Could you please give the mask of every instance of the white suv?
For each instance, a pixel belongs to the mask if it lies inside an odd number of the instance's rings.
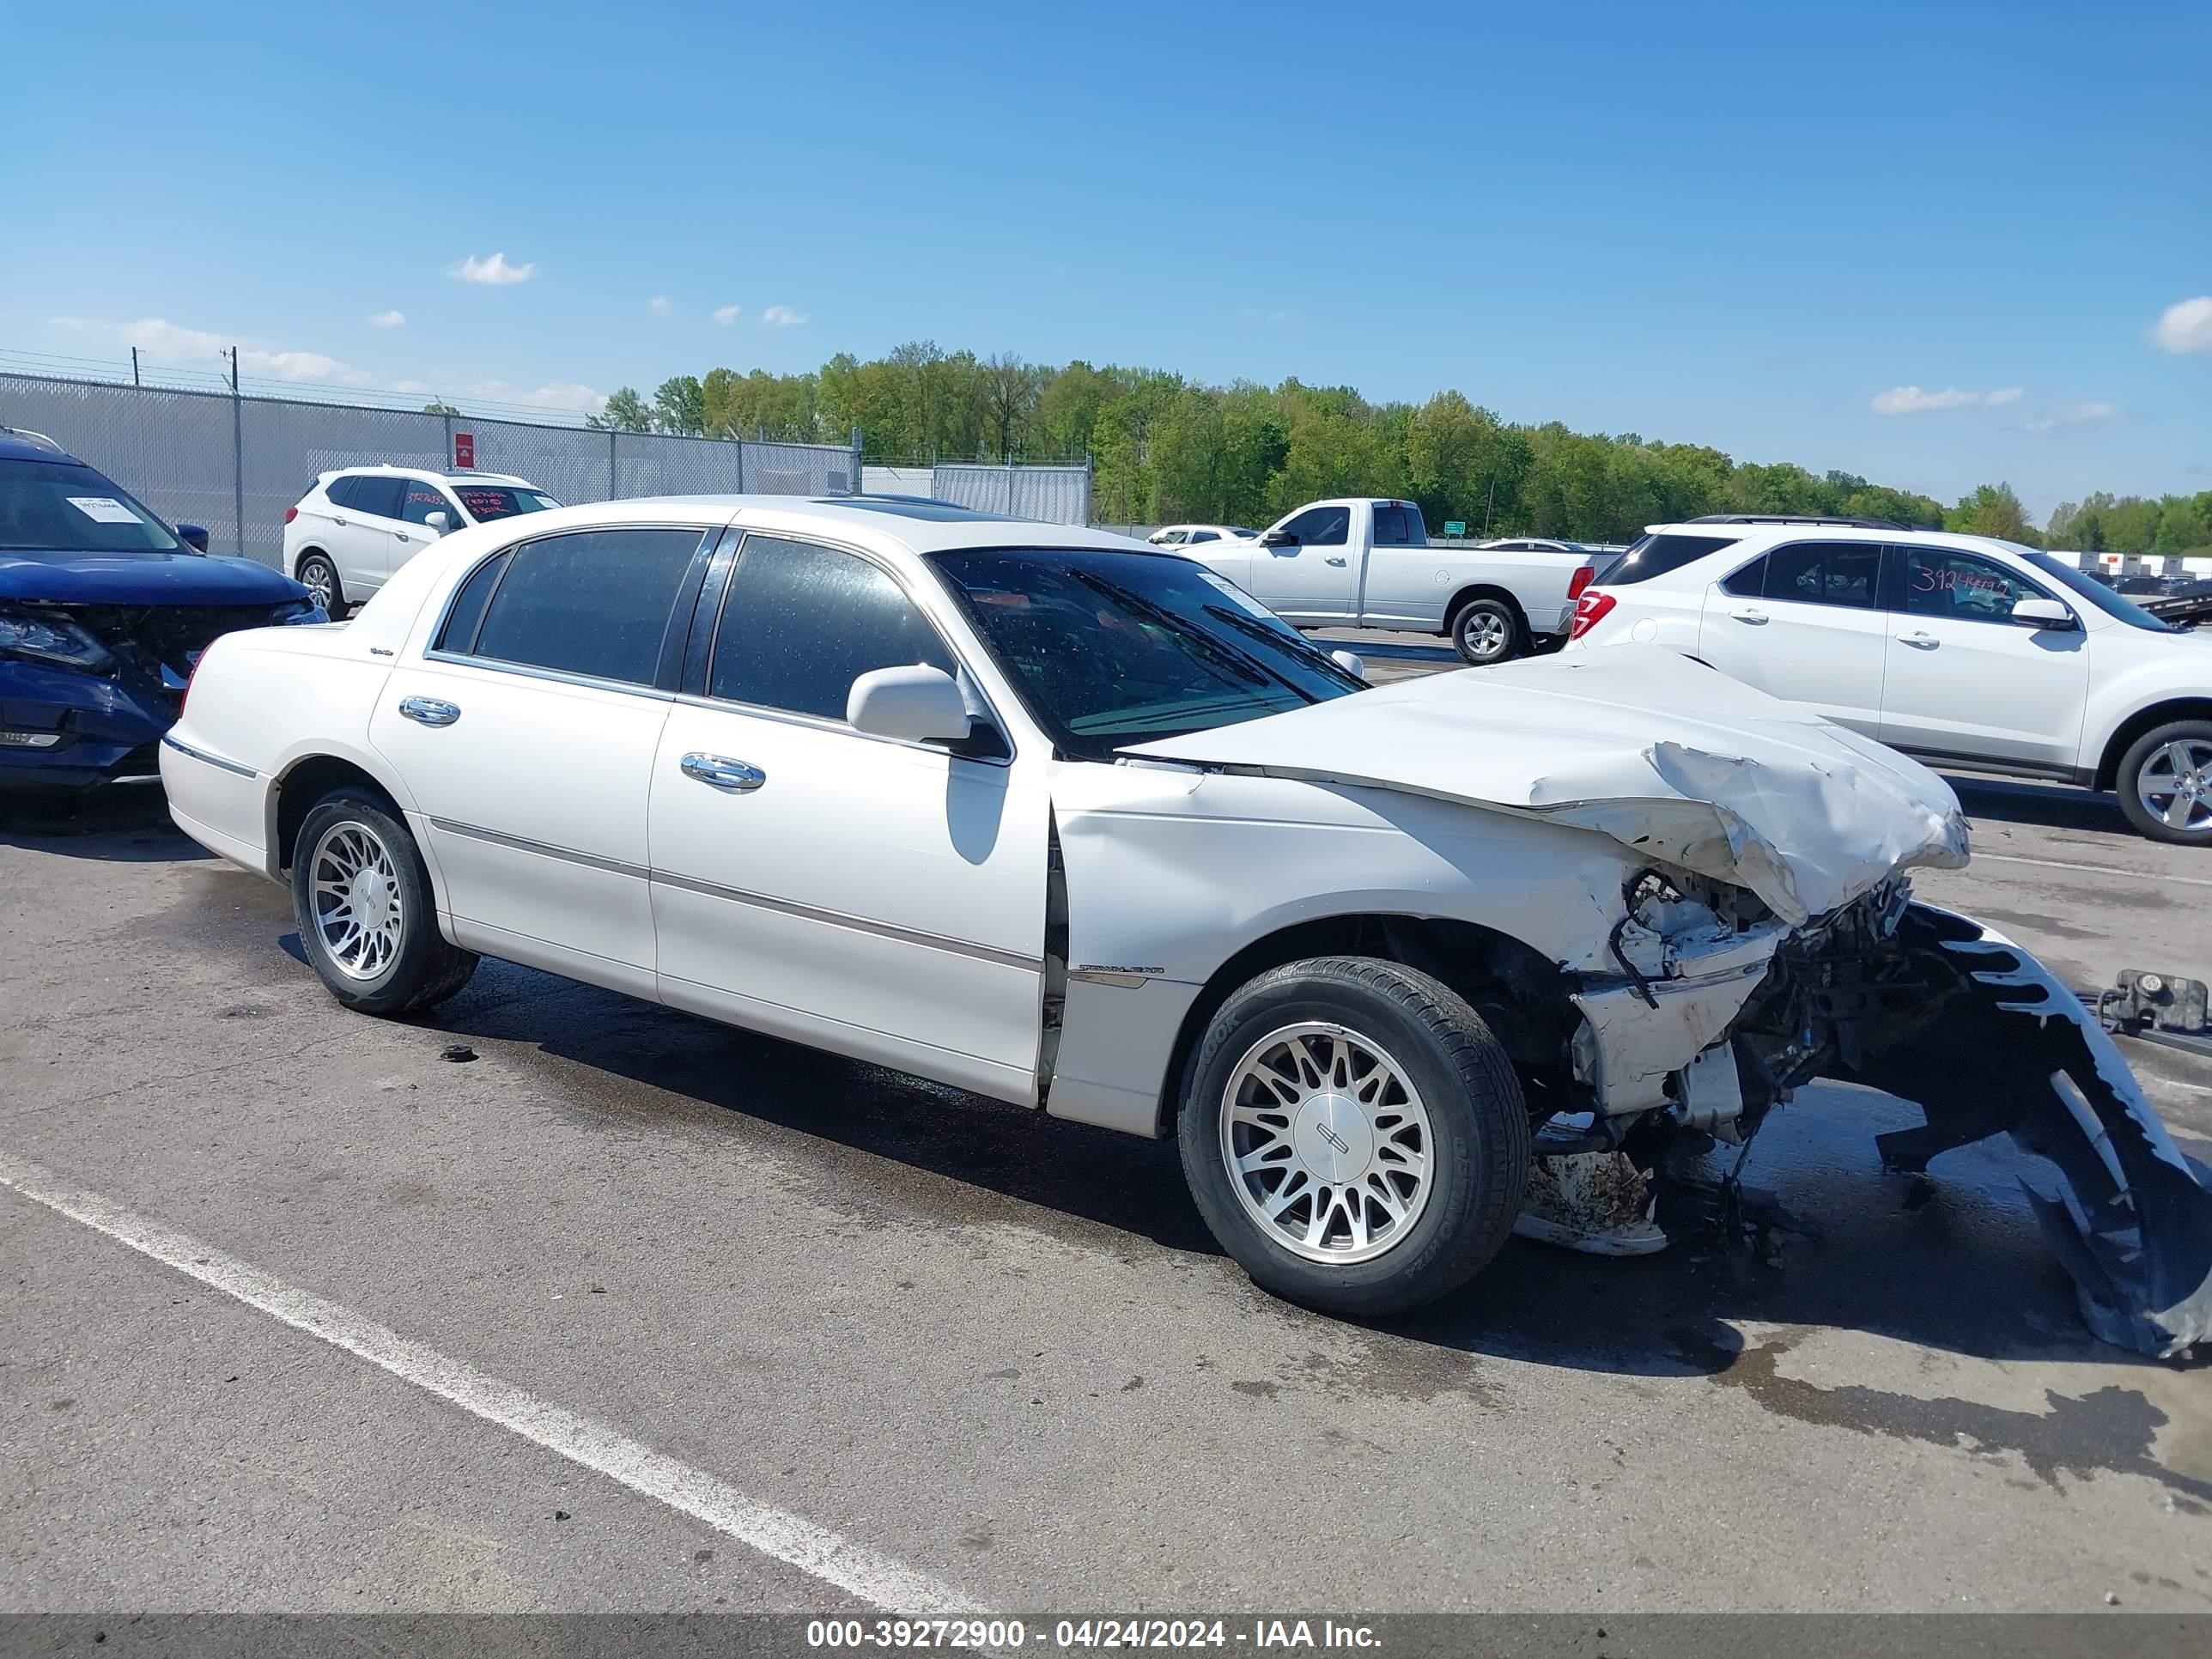
[[[447,531],[561,505],[531,483],[514,476],[377,465],[324,472],[304,497],[284,514],[283,565],[335,618],[349,605],[364,600],[414,555]]]
[[[1832,720],[1930,763],[2045,778],[2117,792],[2122,810],[2139,832],[2160,841],[2212,847],[2212,631],[2173,628],[2049,554],[1990,538],[1929,532],[1870,520],[1717,516],[1653,527],[1577,602],[1568,651],[1629,642],[1660,642],[1772,695],[1805,703]]]

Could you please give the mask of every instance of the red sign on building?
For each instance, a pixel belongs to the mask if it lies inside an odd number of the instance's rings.
[[[474,468],[474,434],[467,432],[455,432],[453,435],[453,465],[457,470]]]

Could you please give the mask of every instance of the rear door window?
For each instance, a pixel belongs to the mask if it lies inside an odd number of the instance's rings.
[[[1420,544],[1425,542],[1425,533],[1416,533],[1421,524],[1419,510],[1394,502],[1375,504],[1375,544],[1400,546]]]
[[[495,660],[633,684],[651,685],[656,678],[675,601],[703,533],[697,528],[639,528],[581,532],[529,543],[516,550],[484,613],[472,654]]]
[[[357,475],[342,482],[346,493],[343,498],[337,497],[336,486],[331,494],[341,504],[360,514],[396,520],[399,517],[402,493],[406,481],[390,476]]]
[[[920,664],[957,674],[957,665],[932,625],[886,571],[855,555],[805,543],[748,536],[729,586],[716,635],[707,691],[714,698],[842,722],[853,680],[876,669]]]
[[[1870,610],[1879,608],[1881,547],[1875,544],[1808,542],[1773,549],[1765,557],[1762,597],[1769,600]]]

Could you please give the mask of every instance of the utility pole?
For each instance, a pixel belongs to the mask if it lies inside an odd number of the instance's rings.
[[[138,349],[134,346],[131,349],[131,364],[134,388],[141,386]]]

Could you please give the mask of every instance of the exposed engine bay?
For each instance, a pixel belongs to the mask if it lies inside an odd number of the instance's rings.
[[[1574,998],[1586,1013],[1573,1062],[1588,1126],[1563,1117],[1541,1132],[1523,1234],[1600,1254],[1644,1254],[1666,1243],[1652,1218],[1650,1180],[1665,1136],[1685,1130],[1742,1145],[1798,1087],[1820,1078],[1863,1084],[1919,1105],[1924,1123],[1875,1137],[1885,1168],[1917,1174],[1943,1152],[2002,1133],[2048,1164],[2021,1179],[2046,1237],[2075,1281],[2084,1322],[2106,1342],[2166,1357],[2212,1338],[2212,1172],[2178,1150],[2110,1036],[2075,996],[2023,949],[1972,920],[1915,901],[1899,876],[1797,931],[1778,930],[1750,895],[1653,869],[1632,878],[1614,951],[1644,1021],[1690,1005],[1684,987],[1723,985],[1741,968],[1729,953],[1763,946],[1764,969],[1712,1042],[1663,1080],[1663,1103],[1650,1103],[1603,1035],[1605,1019],[1626,1006],[1620,986],[1585,986]]]

